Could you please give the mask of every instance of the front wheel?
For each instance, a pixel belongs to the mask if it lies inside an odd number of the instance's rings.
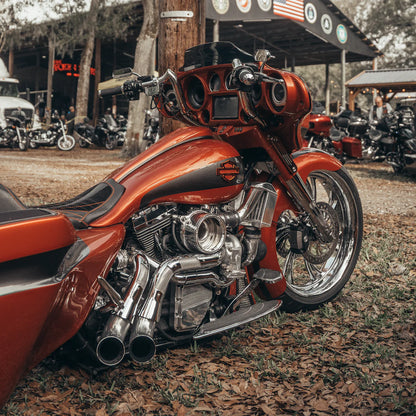
[[[113,150],[116,148],[118,139],[114,136],[112,135],[110,135],[106,137],[105,142],[105,148],[108,150]]]
[[[301,310],[313,309],[335,298],[348,281],[355,267],[361,247],[363,228],[362,207],[357,189],[352,179],[344,167],[335,172],[323,170],[312,171],[307,179],[307,186],[321,213],[330,230],[331,241],[325,242],[319,241],[306,217],[296,216],[290,211],[284,211],[278,222],[276,238],[276,248],[279,262],[287,282],[287,287],[283,301],[283,309],[289,312]]]
[[[20,151],[25,151],[28,149],[29,141],[28,137],[24,134],[21,134],[18,141],[18,147]]]
[[[68,151],[72,150],[75,146],[76,143],[75,138],[69,135],[64,135],[66,136],[60,136],[57,141],[57,147],[62,151]]]

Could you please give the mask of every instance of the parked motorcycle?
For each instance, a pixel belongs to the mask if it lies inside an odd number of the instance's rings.
[[[343,163],[345,163],[350,160],[362,158],[362,148],[360,139],[356,137],[350,137],[348,129],[349,123],[349,119],[347,124],[337,123],[335,128],[333,121],[329,116],[322,114],[315,114],[311,113],[303,119],[302,126],[305,130],[304,139],[304,147],[321,149],[335,157]]]
[[[47,129],[39,128],[30,130],[28,135],[29,137],[29,144],[31,148],[37,148],[40,146],[45,146],[49,147],[53,146],[57,146],[59,150],[66,151],[70,151],[75,147],[76,141],[72,135],[67,134],[67,130],[65,125],[59,116],[56,114],[51,117],[51,123]]]
[[[304,147],[314,148],[322,150],[344,162],[344,159],[342,147],[342,136],[335,138],[331,137],[331,131],[334,131],[333,124],[331,118],[325,114],[309,113],[303,120],[301,127],[304,129],[303,143]]]
[[[126,135],[127,127],[127,119],[122,115],[117,115],[116,119],[117,127],[117,145],[121,147],[124,143]]]
[[[413,112],[410,114],[407,108],[402,108],[394,112],[385,116],[378,122],[376,126],[369,130],[366,140],[371,143],[371,148],[374,149],[374,155],[380,160],[384,160],[392,166],[393,170],[397,173],[401,173],[407,168],[416,168],[416,133],[415,135]]]
[[[155,108],[156,109],[146,110],[145,121],[145,125],[143,137],[142,141],[140,145],[140,152],[142,152],[151,146],[158,141],[160,137],[159,130],[159,111]]]
[[[116,147],[120,139],[118,133],[118,129],[109,127],[106,118],[103,116],[98,119],[97,124],[95,127],[91,125],[88,118],[85,118],[83,123],[79,123],[74,126],[75,130],[79,136],[79,146],[83,148],[87,148],[91,145],[95,145],[100,147],[104,147],[108,150],[114,150]]]
[[[228,42],[217,42],[194,47],[186,51],[184,67],[177,74],[168,69],[161,77],[142,77],[134,73],[99,85],[101,95],[121,94],[133,100],[144,94],[154,97],[161,114],[179,119],[189,125],[169,134],[87,191],[71,200],[41,207],[26,207],[8,188],[0,187],[0,278],[1,354],[0,397],[3,404],[24,371],[64,344],[71,356],[91,365],[115,366],[126,356],[140,364],[151,360],[157,349],[210,338],[282,309],[289,311],[313,309],[335,298],[350,278],[359,254],[362,236],[362,209],[357,189],[350,175],[335,157],[315,149],[301,149],[300,122],[310,109],[310,93],[297,75],[266,65],[270,54],[262,49],[254,57]]]
[[[349,110],[343,110],[333,118],[334,128],[331,129],[330,136],[334,143],[338,143],[338,148],[340,151],[342,160],[344,161],[360,159],[371,160],[371,153],[363,140],[366,136],[369,125],[368,120],[364,117]]]
[[[21,151],[27,151],[28,147],[29,140],[26,131],[26,121],[18,117],[10,116],[6,118],[7,124],[6,128],[0,129],[0,146],[13,148],[17,148]]]

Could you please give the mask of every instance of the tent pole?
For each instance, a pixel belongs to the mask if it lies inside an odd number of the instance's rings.
[[[330,112],[330,91],[329,72],[329,65],[327,62],[325,65],[325,111],[328,116]]]
[[[218,42],[219,40],[219,20],[213,20],[213,40],[214,42]]]
[[[346,50],[343,49],[341,52],[341,105],[345,110],[346,106],[346,85],[345,87],[346,79]]]

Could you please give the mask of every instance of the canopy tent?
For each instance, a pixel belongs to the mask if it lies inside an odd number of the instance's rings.
[[[206,0],[207,34],[207,40],[220,40],[215,38],[215,25],[219,23],[218,37],[222,40],[228,40],[234,43],[242,49],[251,52],[259,48],[268,48],[277,59],[280,66],[285,66],[340,63],[341,59],[341,51],[346,51],[346,62],[352,62],[370,60],[382,55],[381,51],[370,41],[364,33],[329,0]],[[290,12],[285,14],[285,8]]]
[[[407,93],[416,92],[416,68],[410,68],[406,69],[385,69],[364,71],[359,74],[350,80],[346,82],[346,86],[349,90],[349,108],[353,110],[355,105],[355,99],[358,94],[365,89],[371,89],[375,90],[385,97],[389,94],[389,99],[393,98],[398,93]]]

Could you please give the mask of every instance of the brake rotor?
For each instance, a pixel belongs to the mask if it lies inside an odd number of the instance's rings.
[[[339,240],[339,225],[338,216],[336,212],[328,203],[322,202],[315,203],[319,209],[324,220],[328,226],[332,239],[329,243],[324,243],[318,240],[310,240],[307,250],[303,253],[303,257],[311,264],[320,264],[328,260],[334,252]]]

